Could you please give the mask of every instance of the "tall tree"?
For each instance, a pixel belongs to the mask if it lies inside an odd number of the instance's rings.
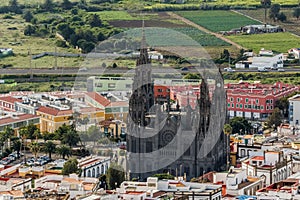
[[[71,0],[63,0],[62,4],[61,2],[61,6],[64,10],[68,10],[72,8],[73,6],[72,2],[69,1]]]
[[[43,4],[42,3],[42,8],[43,8],[47,11],[52,11],[54,6],[54,4],[53,0],[45,0]]]
[[[87,132],[87,133],[91,142],[92,141],[94,142],[94,146],[95,144],[101,137],[101,133],[100,129],[96,126],[90,126]]]
[[[64,160],[67,155],[68,158],[71,154],[71,148],[65,145],[62,145],[57,148],[57,152],[60,156],[61,154],[61,156]]]
[[[12,141],[12,146],[13,150],[17,152],[17,157],[19,158],[20,157],[20,153],[22,144],[19,138],[17,138]]]
[[[282,122],[282,115],[280,110],[278,109],[280,108],[275,108],[270,116],[268,117],[267,122],[267,126],[270,128],[274,126],[274,128],[275,128],[281,124]]]
[[[261,0],[261,4],[264,8],[264,20],[265,26],[267,24],[266,19],[267,21],[267,8],[270,7],[271,3],[271,0]]]
[[[90,25],[92,27],[98,27],[102,26],[102,23],[100,17],[99,19],[99,15],[95,14],[91,14],[93,15],[89,15],[87,19],[87,21]]]
[[[14,131],[11,127],[6,127],[4,130],[5,145],[4,143],[5,147],[6,148],[10,147],[10,140],[14,135]]]
[[[125,179],[125,173],[123,168],[121,167],[123,166],[118,165],[115,163],[111,163],[111,164],[107,172],[108,183],[110,188],[113,189],[120,186],[120,185]]]
[[[39,151],[40,153],[41,148],[39,143],[35,142],[32,142],[30,145],[30,150],[33,154],[35,158],[35,161],[37,159],[37,155]]]
[[[64,134],[63,133],[62,139],[62,143],[64,144],[68,144],[70,147],[75,146],[76,146],[79,141],[80,143],[80,138],[78,132],[76,130],[70,129]]]
[[[230,135],[232,132],[232,128],[230,124],[225,124],[223,129],[225,134]]]
[[[44,146],[44,150],[43,148],[44,152],[45,152],[49,154],[49,158],[51,159],[52,153],[55,153],[56,151],[56,145],[51,141],[47,141]]]
[[[270,9],[269,17],[275,21],[273,22],[277,21],[278,17],[279,17],[280,9],[280,5],[278,4],[273,4]]]
[[[30,12],[29,10],[25,12],[23,16],[23,20],[24,18],[26,22],[31,22],[31,21],[34,17],[32,13],[31,14],[31,10]]]
[[[294,17],[298,19],[297,20],[299,19],[300,15],[300,7],[298,7],[294,9],[293,14]]]
[[[21,9],[17,0],[10,0],[8,6],[9,6],[9,10],[12,12],[16,13],[17,14],[21,14],[22,13],[22,9]]]

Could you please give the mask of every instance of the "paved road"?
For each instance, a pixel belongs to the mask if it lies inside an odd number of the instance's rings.
[[[74,69],[64,69],[63,71],[59,70],[49,69],[33,69],[32,72],[34,74],[69,74],[88,75],[92,75],[113,74],[133,74],[135,73],[134,69],[129,70],[127,69],[108,69],[110,68],[104,69],[102,68],[90,69],[86,71],[81,71],[77,69],[73,68]],[[178,70],[170,68],[152,68],[152,73],[157,74],[180,74],[195,73],[200,72],[195,69],[190,69],[185,71],[178,69]],[[0,74],[22,75],[27,74],[31,74],[31,70],[29,69],[0,69]],[[241,72],[257,72],[257,69],[239,69],[234,72],[230,72],[232,73]],[[286,73],[287,72],[300,72],[300,68],[285,68]],[[270,70],[270,72],[278,72],[275,70]],[[280,72],[283,73],[285,72]]]

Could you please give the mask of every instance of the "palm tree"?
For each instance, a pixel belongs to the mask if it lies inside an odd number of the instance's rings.
[[[14,134],[14,130],[10,127],[6,127],[4,131],[5,146],[5,149],[8,148],[8,144],[9,146],[10,148],[10,144],[9,143],[11,138]]]
[[[61,145],[61,146],[57,148],[57,153],[62,156],[63,159],[65,159],[66,155],[68,158],[71,154],[71,148],[65,145]]]
[[[12,138],[12,149],[17,152],[17,157],[19,158],[20,157],[20,153],[22,144],[20,140],[21,139],[17,137],[13,137],[15,138]]]
[[[45,143],[44,150],[43,148],[44,152],[45,152],[49,154],[49,158],[51,159],[51,155],[53,152],[54,154],[56,150],[56,146],[52,141],[48,141]]]
[[[34,154],[35,160],[36,160],[38,152],[40,151],[40,144],[36,142],[32,142],[30,145],[30,151]]]
[[[62,142],[63,144],[67,144],[71,147],[74,146],[78,145],[77,144],[80,140],[79,134],[78,134],[76,130],[70,129],[62,136],[63,138],[62,137]]]

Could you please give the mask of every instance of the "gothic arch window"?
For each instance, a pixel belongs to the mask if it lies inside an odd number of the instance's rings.
[[[93,168],[92,171],[92,177],[95,177],[95,168]]]
[[[88,170],[87,177],[91,177],[91,172],[92,171]]]

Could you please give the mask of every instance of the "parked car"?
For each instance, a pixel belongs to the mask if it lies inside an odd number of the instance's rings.
[[[231,72],[235,72],[235,70],[229,67],[228,68],[224,68],[224,71]]]
[[[278,70],[276,71],[281,72],[285,72],[285,69],[283,68],[278,68]]]
[[[258,72],[269,72],[267,71],[269,70],[264,67],[259,67],[258,70]]]

